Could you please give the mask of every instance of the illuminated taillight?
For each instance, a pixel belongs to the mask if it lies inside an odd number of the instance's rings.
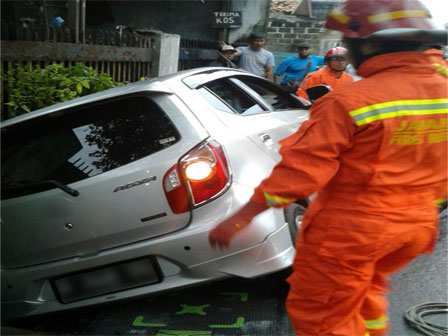
[[[164,187],[167,199],[174,214],[175,213],[181,213],[189,210],[189,197],[193,206],[199,206],[215,198],[229,185],[230,179],[230,173],[226,157],[222,148],[216,141],[211,141],[202,143],[186,154],[179,160],[178,164],[174,166],[165,174],[164,181]]]
[[[213,164],[207,161],[196,161],[198,162],[193,162],[186,166],[185,171],[185,175],[188,181],[202,181],[207,179],[212,176],[213,176],[214,170]]]

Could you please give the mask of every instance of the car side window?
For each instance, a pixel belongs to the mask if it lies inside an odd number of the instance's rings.
[[[2,164],[1,176],[2,198],[22,196],[54,188],[42,181],[55,180],[65,185],[88,178],[122,166],[171,146],[180,140],[180,134],[165,112],[149,97],[141,96],[132,96],[55,112],[48,115],[2,129],[2,150],[1,154]]]
[[[222,111],[234,114],[235,112],[222,100],[205,87],[200,87],[202,88],[197,89],[197,92],[211,105],[215,108]]]
[[[305,107],[297,100],[288,93],[279,88],[275,84],[253,77],[241,76],[237,79],[246,85],[252,90],[274,110],[296,109]]]
[[[236,85],[232,83],[227,80],[216,80],[209,83],[205,84],[205,87],[211,92],[218,97],[229,106],[238,114],[242,115],[246,115],[262,113],[266,112],[260,104],[255,100],[247,94],[240,88]],[[221,108],[215,104],[213,105],[221,110]]]

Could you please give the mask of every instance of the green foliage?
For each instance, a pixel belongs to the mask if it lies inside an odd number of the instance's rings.
[[[7,72],[3,77],[6,92],[8,99],[8,119],[40,108],[41,108],[114,87],[122,85],[120,83],[114,82],[108,74],[99,74],[93,68],[85,66],[83,63],[78,63],[74,66],[66,68],[61,64],[54,63],[42,69],[37,66],[34,68],[30,65],[10,67]]]

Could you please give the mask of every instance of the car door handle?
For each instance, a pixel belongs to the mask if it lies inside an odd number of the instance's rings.
[[[272,139],[271,138],[268,134],[262,133],[263,134],[259,134],[259,136],[262,142],[266,144],[267,145],[272,145],[273,143]]]
[[[259,136],[262,142],[266,142],[270,140],[271,140],[271,138],[268,134],[262,133],[263,134],[259,134]]]

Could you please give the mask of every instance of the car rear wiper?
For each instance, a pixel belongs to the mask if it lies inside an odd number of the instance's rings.
[[[53,185],[57,187],[67,193],[75,197],[79,195],[79,191],[76,190],[72,188],[67,185],[62,183],[55,180],[45,180],[34,183],[20,185],[5,189],[1,192],[6,194],[10,193],[13,194],[22,190],[31,189],[38,189],[43,186],[48,185]]]

